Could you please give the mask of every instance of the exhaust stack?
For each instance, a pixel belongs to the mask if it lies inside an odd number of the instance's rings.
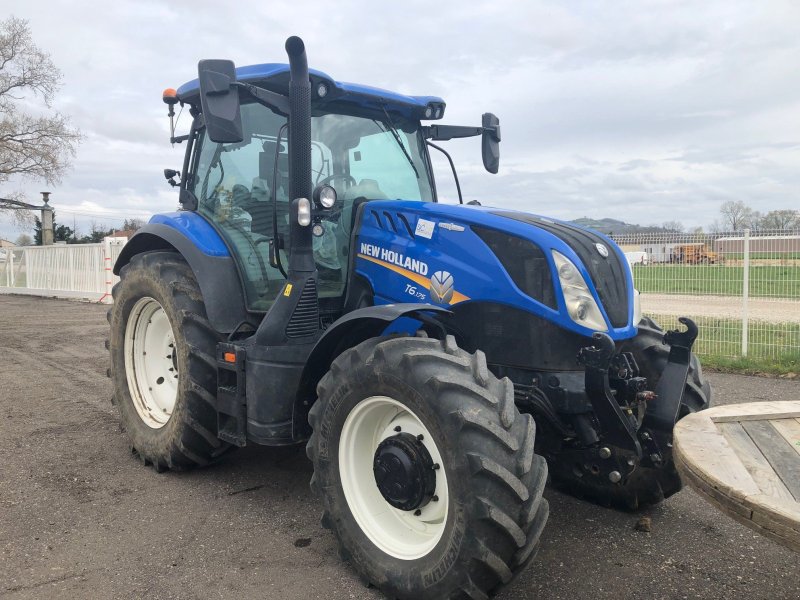
[[[291,281],[293,273],[313,273],[315,269],[312,247],[311,226],[298,224],[298,200],[304,198],[310,202],[312,195],[311,170],[311,87],[304,43],[298,36],[292,36],[287,39],[285,46],[290,65],[288,138],[289,144],[289,192],[291,201],[290,222],[289,277]]]

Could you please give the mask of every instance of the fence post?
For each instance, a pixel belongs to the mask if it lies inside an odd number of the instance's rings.
[[[744,229],[743,252],[743,279],[742,302],[742,344],[741,353],[744,358],[748,353],[748,343],[749,325],[748,310],[749,288],[750,252],[750,229]]]
[[[13,250],[9,249],[6,262],[6,275],[7,287],[12,287],[14,267],[14,255]]]
[[[112,271],[113,267],[112,260],[112,248],[111,250],[112,241],[112,237],[104,237],[101,249],[102,266],[104,277],[104,293],[101,297],[98,302],[108,304],[112,303],[112,298],[111,293],[113,285],[112,284]]]

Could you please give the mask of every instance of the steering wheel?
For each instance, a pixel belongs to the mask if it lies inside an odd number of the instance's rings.
[[[320,181],[316,185],[318,186],[325,185],[337,179],[342,179],[352,186],[358,185],[354,177],[348,174],[340,173],[342,174],[333,174],[326,177]]]

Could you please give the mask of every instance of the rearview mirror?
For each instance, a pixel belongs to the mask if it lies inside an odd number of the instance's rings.
[[[198,77],[200,92],[201,107],[208,135],[213,142],[222,143],[240,143],[243,139],[239,94],[236,85],[236,76],[234,63],[229,60],[214,60],[201,60],[198,64]]]
[[[501,139],[500,131],[499,120],[493,113],[484,113],[482,116],[482,126],[484,130],[482,134],[482,157],[484,166],[486,170],[493,174],[497,174],[499,167],[499,143]]]

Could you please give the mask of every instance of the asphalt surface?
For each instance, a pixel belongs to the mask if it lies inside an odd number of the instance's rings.
[[[312,468],[303,453],[290,455],[255,446],[239,450],[214,467],[192,472],[158,474],[132,457],[126,437],[119,429],[106,372],[105,306],[23,297],[0,296],[0,598],[263,598],[298,599],[381,598],[379,593],[362,585],[351,568],[338,559],[335,539],[319,525],[320,507],[307,488]],[[605,509],[547,490],[552,512],[536,562],[500,595],[499,599],[648,598],[727,598],[800,599],[800,557],[722,515],[688,489],[645,513],[652,518],[652,533],[634,531],[639,515]],[[792,381],[712,374],[717,403],[799,399],[800,384]]]

